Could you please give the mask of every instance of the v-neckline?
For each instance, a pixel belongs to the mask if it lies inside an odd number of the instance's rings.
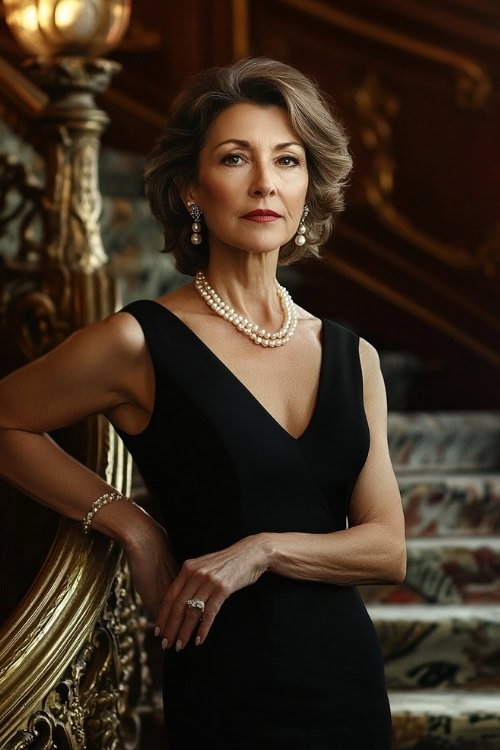
[[[319,409],[324,384],[325,372],[325,368],[326,330],[325,319],[320,316],[321,324],[321,356],[320,371],[315,405],[310,419],[307,425],[301,434],[297,437],[291,434],[263,405],[252,392],[215,353],[182,319],[165,306],[155,300],[151,299],[149,301],[166,311],[174,319],[179,323],[181,327],[189,333],[203,348],[229,375],[238,384],[240,388],[250,396],[260,409],[288,438],[297,443],[302,440],[311,429],[316,419]]]

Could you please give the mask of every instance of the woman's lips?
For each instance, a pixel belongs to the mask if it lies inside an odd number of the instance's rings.
[[[244,216],[241,218],[251,221],[264,223],[262,222],[269,222],[278,220],[281,217],[270,215],[256,215],[252,216]]]

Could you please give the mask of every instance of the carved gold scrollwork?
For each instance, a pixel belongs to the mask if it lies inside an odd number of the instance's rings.
[[[499,240],[498,233],[477,253],[440,241],[416,227],[410,218],[398,210],[393,200],[395,177],[397,166],[392,150],[393,131],[392,122],[399,112],[400,103],[396,96],[385,89],[376,73],[370,72],[365,75],[363,82],[353,93],[363,143],[371,157],[371,168],[364,182],[364,197],[380,218],[391,230],[423,251],[452,267],[463,269],[481,269],[486,276],[492,277],[496,272],[499,256]]]
[[[12,333],[16,333],[16,340],[21,350],[28,360],[33,359],[44,354],[52,349],[56,345],[66,338],[69,332],[69,328],[66,322],[60,319],[55,304],[47,294],[35,291],[28,294],[21,299],[16,300],[16,304],[9,317],[13,324]]]
[[[3,746],[3,750],[23,750],[34,749],[81,750],[95,748],[101,750],[119,750],[138,747],[140,722],[137,712],[138,703],[144,701],[151,684],[144,646],[144,629],[146,621],[140,610],[140,602],[133,590],[127,565],[123,562],[119,568],[105,606],[88,640],[64,672],[62,677],[42,702],[41,709],[34,712],[28,719],[24,728],[20,730]]]
[[[70,274],[65,266],[57,264],[44,268],[42,263],[21,263],[14,259],[0,257],[0,271],[5,281],[0,302],[0,321],[3,329],[9,331],[10,342],[20,350],[28,361],[44,354],[63,341],[71,331],[70,308]]]

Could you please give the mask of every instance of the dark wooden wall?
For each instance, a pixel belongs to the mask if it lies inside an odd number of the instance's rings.
[[[500,5],[494,0],[187,0],[183,4],[135,0],[130,30],[119,49],[110,54],[125,66],[100,102],[114,120],[104,137],[105,143],[146,153],[163,126],[169,103],[188,75],[213,64],[226,64],[240,56],[265,54],[287,61],[314,77],[335,102],[349,134],[355,166],[347,196],[348,206],[327,249],[327,263],[310,262],[299,266],[295,299],[314,313],[347,322],[380,350],[415,352],[424,363],[411,392],[410,408],[487,408],[500,406],[499,288],[500,234],[499,200],[500,194]],[[3,32],[3,54],[22,59]]]

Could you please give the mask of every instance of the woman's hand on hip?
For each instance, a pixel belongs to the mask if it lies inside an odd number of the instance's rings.
[[[247,537],[224,549],[196,558],[185,560],[179,572],[166,593],[158,616],[156,633],[162,637],[162,648],[170,648],[174,645],[178,651],[185,646],[197,626],[196,646],[203,643],[224,601],[234,592],[256,582],[267,568],[267,552],[266,537],[263,533]],[[188,606],[186,602],[191,599],[198,599],[204,602],[204,611],[198,608]]]

